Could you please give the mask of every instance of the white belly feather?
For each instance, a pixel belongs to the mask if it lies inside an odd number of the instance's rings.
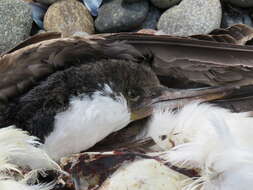
[[[82,97],[75,97],[70,100],[70,104],[69,109],[65,111],[56,115],[55,120],[54,131],[45,139],[45,143],[42,146],[45,151],[54,159],[57,160],[62,157],[73,153],[77,153],[81,151],[85,150],[91,147],[95,144],[100,141],[111,133],[121,129],[127,125],[130,121],[130,113],[128,109],[126,99],[122,96],[117,96],[116,101],[109,96],[103,96],[101,92],[97,92],[92,95],[92,98],[86,96]],[[112,91],[108,87],[107,85],[107,91]]]

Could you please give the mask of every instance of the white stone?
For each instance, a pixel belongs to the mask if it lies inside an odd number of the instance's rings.
[[[164,12],[160,19],[158,23],[158,30],[161,30],[167,34],[170,35],[186,36],[200,34],[208,34],[213,30],[220,27],[221,20],[222,16],[222,11],[221,7],[220,0],[183,0],[180,4],[171,8]]]

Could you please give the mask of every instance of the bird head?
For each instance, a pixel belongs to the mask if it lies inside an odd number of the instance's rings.
[[[95,68],[97,74],[95,77],[99,83],[108,84],[112,90],[114,95],[122,95],[125,99],[127,103],[128,109],[131,115],[131,121],[132,121],[144,118],[152,114],[155,104],[163,100],[169,99],[168,92],[168,88],[161,85],[157,77],[150,67],[146,65],[127,61],[119,60],[103,60],[95,64],[97,65],[92,67]],[[103,84],[101,88],[104,88]],[[113,96],[112,94],[109,96]]]

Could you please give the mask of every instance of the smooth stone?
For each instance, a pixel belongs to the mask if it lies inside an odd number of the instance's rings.
[[[123,0],[124,3],[133,3],[143,1],[141,0]]]
[[[86,32],[90,34],[94,33],[94,23],[93,19],[88,10],[82,3],[76,0],[60,0],[62,1],[57,2],[50,6],[45,15],[44,20],[44,29],[47,31],[61,32],[63,36],[70,36],[77,32]]]
[[[29,4],[32,10],[32,16],[33,20],[37,25],[40,29],[43,29],[43,22],[44,16],[46,12],[48,7],[44,5],[37,3],[30,2]]]
[[[60,0],[36,0],[36,2],[37,2],[49,5],[54,3]]]
[[[118,32],[129,31],[133,30],[137,28],[142,24],[146,17],[148,13],[149,8],[149,4],[148,1],[144,0],[134,3],[123,3],[123,0],[109,0],[104,2],[104,3],[100,8],[98,14],[98,16],[95,21],[95,26],[97,31],[100,32]]]
[[[159,20],[158,25],[158,30],[162,30],[165,34],[171,35],[186,36],[200,34],[208,34],[213,30],[220,27],[221,22],[222,12],[220,0],[183,0],[180,4],[169,9],[163,13]]]
[[[246,7],[244,8],[249,7],[253,7],[253,0],[226,0],[226,2],[228,2],[237,6],[242,7]]]
[[[226,28],[231,26],[235,24],[245,24],[251,26],[253,26],[253,23],[250,14],[251,14],[249,10],[236,7],[234,7],[230,5],[227,5],[223,6],[223,13],[221,25],[222,28]]]
[[[156,30],[157,28],[157,24],[159,19],[161,15],[161,11],[157,8],[151,5],[149,9],[149,10],[148,14],[146,18],[138,30],[143,29],[152,29]]]
[[[82,0],[82,1],[88,9],[90,12],[92,16],[97,16],[99,7],[100,7],[103,1],[104,0]]]
[[[152,4],[158,8],[165,9],[173,6],[181,2],[181,0],[151,0]]]
[[[5,51],[13,47],[28,37],[29,37],[32,26],[33,21],[32,18],[32,12],[30,7],[27,2],[26,2],[19,0],[0,0],[0,42],[1,40],[0,47],[0,53]]]

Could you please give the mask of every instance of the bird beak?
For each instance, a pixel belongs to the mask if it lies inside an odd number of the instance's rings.
[[[148,94],[152,94],[149,96],[144,98],[137,106],[133,106],[133,108],[131,111],[131,120],[133,121],[144,118],[151,115],[153,112],[154,108],[158,106],[159,105],[166,105],[166,107],[172,109],[181,107],[189,103],[189,102],[198,100],[199,102],[203,102],[220,99],[232,93],[230,91],[236,88],[232,86],[214,87],[199,88],[191,89],[172,89],[161,86],[154,88],[150,89]]]

